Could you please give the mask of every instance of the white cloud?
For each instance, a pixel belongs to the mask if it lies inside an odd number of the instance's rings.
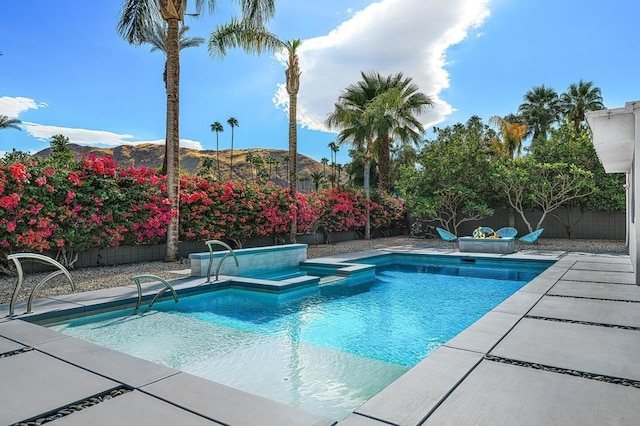
[[[479,27],[489,15],[488,0],[382,0],[368,6],[325,36],[304,40],[299,51],[301,73],[297,115],[301,125],[316,130],[326,130],[323,123],[343,89],[361,79],[360,72],[378,72],[384,76],[401,72],[407,77],[411,77],[420,90],[432,98],[435,106],[421,117],[421,122],[426,126],[437,124],[453,112],[454,108],[439,97],[440,93],[449,86],[446,56],[447,49],[465,39],[471,29]],[[284,85],[279,85],[273,101],[276,106],[286,110],[288,98]]]
[[[29,134],[38,140],[47,141],[55,134],[62,134],[69,138],[70,143],[81,145],[104,147],[113,147],[123,145],[138,145],[147,143],[160,144],[164,144],[165,140],[134,141],[130,140],[135,136],[128,134],[121,134],[107,131],[83,129],[39,124],[30,122],[23,122],[22,126]],[[199,150],[203,149],[201,142],[187,139],[181,139],[180,142],[181,147]]]
[[[26,111],[30,109],[37,109],[49,106],[48,104],[43,102],[38,103],[34,100],[29,98],[23,97],[12,97],[4,96],[0,98],[0,115],[5,115],[11,118],[17,118],[21,113]]]

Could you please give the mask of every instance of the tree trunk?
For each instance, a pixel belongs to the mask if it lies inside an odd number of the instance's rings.
[[[232,125],[232,137],[231,142],[230,161],[229,178],[229,182],[233,180],[232,174],[233,168],[233,164],[234,138],[234,129]]]
[[[390,189],[390,143],[388,135],[386,135],[381,138],[378,148],[378,189],[383,192],[389,193]]]
[[[370,200],[370,178],[371,160],[366,159],[364,166],[364,185],[366,204],[366,214],[365,233],[364,237],[366,241],[371,239],[370,218],[370,210],[369,206]]]
[[[509,207],[508,210],[508,226],[514,228],[515,228],[515,218],[514,209],[511,207]]]
[[[297,98],[296,94],[290,94],[289,97],[289,172],[290,190],[293,201],[292,210],[292,216],[290,232],[290,239],[291,243],[297,243],[297,197],[296,193],[297,177],[297,128],[296,124],[297,106]]]
[[[167,66],[167,117],[166,124],[167,162],[167,179],[168,197],[172,204],[172,215],[168,228],[165,261],[170,262],[178,259],[179,224],[179,173],[180,169],[179,122],[179,78],[180,74],[179,51],[179,19],[169,19],[166,44]]]
[[[364,172],[363,181],[365,194],[366,206],[366,212],[365,235],[365,240],[371,240],[370,215],[370,175],[372,155],[372,141],[367,141],[367,144],[364,161]]]

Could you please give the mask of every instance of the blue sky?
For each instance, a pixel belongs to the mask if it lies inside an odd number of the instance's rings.
[[[525,92],[542,83],[561,93],[582,78],[601,88],[606,108],[615,108],[640,98],[639,56],[640,37],[636,29],[640,6],[635,0],[596,1],[540,0],[336,0],[314,1],[276,0],[277,16],[266,26],[283,40],[301,39],[300,62],[302,73],[298,109],[298,152],[318,160],[331,155],[327,145],[336,138],[321,125],[344,87],[359,80],[361,72],[404,73],[435,101],[435,107],[420,118],[426,127],[451,125],[477,115],[484,119],[517,111]],[[0,24],[0,113],[23,121],[23,130],[0,130],[0,153],[14,148],[31,152],[47,148],[52,134],[63,133],[74,143],[102,146],[164,141],[166,100],[162,79],[164,56],[159,52],[150,53],[148,46],[129,46],[115,31],[122,1],[55,0],[23,0],[4,3]],[[231,130],[225,121],[232,116],[240,122],[234,133],[234,147],[240,149],[258,147],[288,149],[288,121],[283,97],[284,65],[276,56],[252,56],[236,49],[220,60],[210,58],[205,45],[181,51],[181,146],[215,150],[215,135],[209,125],[219,120],[226,128],[219,136],[221,150],[230,148]],[[190,36],[208,37],[216,26],[239,14],[237,2],[219,0],[215,14],[186,19]],[[340,163],[349,161],[345,146],[337,156]]]

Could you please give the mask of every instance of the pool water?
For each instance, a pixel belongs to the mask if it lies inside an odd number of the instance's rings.
[[[131,310],[112,312],[52,325],[55,330],[111,348],[338,420],[343,418],[440,346],[470,325],[524,285],[526,280],[504,279],[503,273],[497,278],[469,276],[473,268],[459,268],[456,274],[436,273],[423,265],[389,265],[378,267],[376,281],[352,284],[336,283],[280,295],[229,289],[182,298],[176,305],[173,301],[158,303],[147,314],[131,316]]]

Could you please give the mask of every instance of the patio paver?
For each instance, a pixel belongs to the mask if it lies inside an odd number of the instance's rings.
[[[591,373],[640,381],[640,365],[637,360],[640,349],[640,331],[562,322],[524,318],[491,352],[491,355],[517,360]]]
[[[202,425],[213,425],[212,421],[184,410],[178,409],[172,405],[138,391],[133,391],[116,397],[106,402],[95,405],[91,407],[64,417],[50,423],[51,426],[73,425],[82,426],[145,425],[159,426],[164,425],[170,426],[181,425],[197,426]]]
[[[559,425],[626,425],[637,424],[640,413],[640,389],[528,368],[488,361],[483,361],[452,393],[424,424],[429,425],[514,425],[522,426]]]
[[[605,324],[636,327],[640,327],[640,304],[631,302],[626,302],[584,299],[563,297],[544,296],[529,313],[530,316],[535,316]]]
[[[0,398],[2,409],[0,409],[0,424],[11,424],[29,419],[76,402],[117,387],[118,383],[72,366],[64,362],[42,354],[36,351],[30,351],[0,359]]]
[[[608,300],[623,300],[627,301],[640,302],[640,286],[622,284],[604,283],[596,283],[569,281],[565,281],[561,280],[553,286],[553,288],[547,293],[550,295],[567,296],[599,299]]]

